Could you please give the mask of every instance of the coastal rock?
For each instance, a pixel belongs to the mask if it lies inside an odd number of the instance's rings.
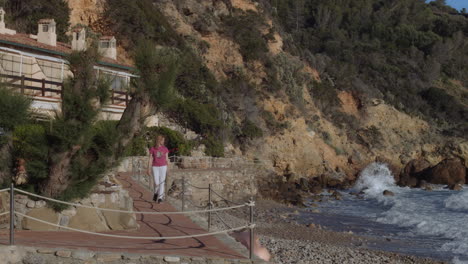
[[[431,165],[426,159],[413,159],[407,164],[400,175],[400,180],[399,178],[398,184],[402,186],[416,187],[419,183],[419,182],[425,178],[425,174],[426,174]]]
[[[463,190],[463,188],[461,184],[454,184],[450,185],[447,187],[451,190],[459,191]]]
[[[449,185],[461,184],[465,184],[466,180],[466,169],[463,163],[458,159],[447,159],[442,161],[430,170],[428,174],[428,182],[435,184],[445,184]]]
[[[396,195],[392,192],[388,190],[384,190],[383,193],[384,196],[393,196]]]
[[[109,229],[98,213],[98,211],[94,209],[80,207],[75,210],[77,211],[75,216],[71,217],[69,224],[69,227],[93,232],[108,231]]]
[[[334,191],[332,195],[331,196],[337,200],[342,200],[342,196],[338,191]]]
[[[27,215],[28,216],[40,219],[47,222],[54,224],[58,224],[59,219],[59,215],[53,210],[49,208],[45,207],[37,209],[35,209],[31,210]],[[25,217],[22,224],[23,228],[23,229],[39,231],[54,231],[58,229],[57,227],[39,222]]]
[[[298,184],[297,188],[303,191],[307,191],[305,192],[309,191],[309,183],[307,179],[305,178],[300,178]]]

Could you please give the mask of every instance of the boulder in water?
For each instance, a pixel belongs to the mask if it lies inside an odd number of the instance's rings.
[[[420,181],[425,179],[427,171],[430,169],[431,164],[425,159],[413,159],[407,164],[400,175],[400,178],[398,184],[402,186],[417,187],[420,182]]]
[[[338,192],[336,191],[335,190],[331,196],[337,200],[342,200],[342,195]]]
[[[396,195],[392,192],[388,190],[384,190],[383,193],[384,196],[393,196]]]
[[[447,187],[451,190],[459,191],[463,190],[463,188],[461,184],[454,184],[450,185]]]
[[[449,185],[461,184],[465,184],[466,179],[466,169],[463,163],[458,159],[447,159],[442,161],[431,169],[428,173],[427,177],[429,182],[435,184],[445,184]]]

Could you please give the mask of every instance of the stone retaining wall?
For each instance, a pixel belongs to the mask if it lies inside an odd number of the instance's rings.
[[[107,253],[82,250],[62,249],[39,248],[15,246],[0,246],[0,253],[3,263],[14,264],[44,264],[51,263],[74,264],[96,264],[100,263],[119,264],[127,263],[140,264],[145,264],[149,263],[156,264],[164,264],[171,263],[176,264],[180,263],[193,264],[248,264],[265,263],[265,261],[244,259],[243,260],[202,257],[170,256],[148,255],[123,253]]]
[[[212,190],[224,198],[233,201],[242,202],[258,194],[257,183],[257,178],[264,176],[267,172],[267,166],[259,163],[249,162],[239,158],[229,158],[183,157],[179,162],[169,164],[168,173],[166,180],[166,189],[169,195],[181,198],[182,184],[182,179],[185,179],[185,197],[198,206],[207,204],[208,198],[208,190],[195,187],[206,188],[211,184]],[[117,169],[118,172],[130,172],[135,180],[139,181],[149,189],[152,189],[153,181],[147,174],[148,157],[129,157],[124,159]],[[212,200],[214,203],[224,200],[213,193]],[[205,160],[208,163],[198,163]]]
[[[60,212],[57,212],[50,208],[44,200],[32,200],[27,195],[19,194],[15,194],[15,210],[23,214],[65,227],[80,229],[88,231],[97,232],[113,230],[134,230],[138,228],[135,213],[121,213],[105,211],[76,206],[71,206],[67,209]],[[79,204],[96,207],[129,211],[133,211],[133,200],[129,195],[127,190],[122,189],[122,186],[118,185],[112,177],[106,176],[105,179],[94,188],[89,197],[72,202]],[[51,231],[62,230],[59,227],[46,224],[24,217],[15,215],[15,228],[20,229],[40,231]],[[9,210],[9,203],[6,208]]]

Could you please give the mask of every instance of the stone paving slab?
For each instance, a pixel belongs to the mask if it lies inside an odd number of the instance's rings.
[[[231,249],[214,236],[194,238],[167,240],[145,240],[121,238],[114,238],[98,236],[76,232],[62,231],[34,231],[20,230],[15,232],[15,244],[26,246],[35,246],[45,248],[58,248],[83,249],[100,252],[112,252],[142,254],[170,255],[199,257],[218,257],[230,259],[246,259],[243,255]],[[140,227],[137,231],[112,231],[103,233],[131,236],[176,236],[198,234],[209,232],[193,222],[185,215],[137,215],[137,221]],[[118,179],[127,190],[134,201],[134,211],[159,211],[168,212],[177,210],[168,203],[164,202],[160,204],[152,202],[152,194],[136,182],[132,180],[129,174],[119,174]],[[0,244],[8,245],[8,230],[4,230],[0,235]]]

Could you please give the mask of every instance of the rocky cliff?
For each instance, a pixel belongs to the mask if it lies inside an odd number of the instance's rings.
[[[235,123],[250,120],[263,131],[262,136],[249,139],[226,149],[231,155],[243,155],[254,158],[271,160],[278,175],[290,181],[301,178],[334,179],[340,182],[352,181],[360,170],[369,163],[376,160],[388,162],[398,171],[413,159],[424,158],[433,166],[446,158],[458,158],[468,167],[468,144],[464,133],[442,133],[441,127],[425,118],[397,108],[381,96],[340,89],[340,84],[319,68],[320,62],[313,65],[284,44],[286,39],[291,43],[291,35],[286,32],[263,1],[239,0],[200,1],[180,0],[176,1],[160,0],[152,1],[153,7],[163,14],[171,28],[199,58],[222,87],[239,82],[240,77],[247,88],[243,90],[237,86],[222,97]],[[113,30],[109,25],[109,18],[104,15],[105,6],[119,1],[94,0],[82,1],[67,0],[72,10],[71,22],[88,24],[96,30],[106,34]],[[246,32],[241,29],[246,28],[259,34],[266,44],[262,57],[247,53],[245,49],[256,47],[254,43],[246,44],[239,40]],[[466,89],[460,81],[452,80],[453,84],[449,93],[466,97]],[[122,39],[119,55],[129,59],[128,40]],[[334,108],[329,107],[330,102],[334,102]],[[326,87],[320,83],[333,84]],[[120,21],[125,24],[132,21]]]

